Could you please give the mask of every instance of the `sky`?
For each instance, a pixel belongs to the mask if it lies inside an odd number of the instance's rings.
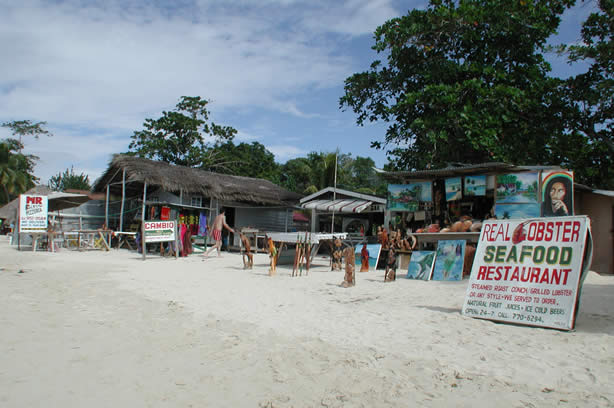
[[[34,173],[44,185],[53,176],[73,166],[76,174],[86,173],[92,183],[105,170],[113,154],[127,151],[133,132],[142,129],[145,118],[159,119],[163,111],[173,110],[181,96],[200,96],[209,101],[212,122],[239,130],[234,142],[259,142],[274,154],[278,164],[314,151],[350,153],[354,156],[371,157],[379,168],[386,163],[385,152],[370,148],[371,141],[383,141],[386,128],[384,123],[371,123],[359,128],[354,112],[338,109],[345,79],[354,73],[365,71],[378,56],[370,47],[374,44],[373,31],[386,20],[426,6],[427,0],[148,0],[0,0],[0,123],[16,120],[45,121],[53,136],[25,140],[24,153],[40,156]],[[573,42],[578,40],[581,23],[594,8],[590,3],[577,6],[566,13],[558,35],[553,41]],[[579,68],[569,67],[562,59],[550,56],[554,75],[565,77]],[[0,127],[0,138],[10,137],[10,130]]]

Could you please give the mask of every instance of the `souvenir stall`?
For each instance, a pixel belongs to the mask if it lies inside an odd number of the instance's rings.
[[[106,192],[107,208],[111,196],[122,198],[116,235],[120,237],[118,244],[130,243],[132,238],[138,249],[144,221],[176,222],[179,250],[186,254],[198,246],[204,248],[207,243],[207,226],[223,206],[226,210],[227,224],[239,231],[246,228],[274,231],[285,231],[292,222],[292,211],[301,196],[283,189],[267,180],[222,174],[125,155],[115,155],[108,168],[94,184],[93,192]],[[239,242],[238,236],[225,237],[229,247]],[[172,242],[167,242],[165,251],[172,251]]]
[[[445,246],[462,258],[465,253],[472,253],[479,238],[482,221],[488,219],[515,219],[570,215],[574,215],[573,192],[573,172],[554,166],[517,166],[504,163],[486,163],[477,165],[454,166],[441,169],[406,172],[382,172],[382,176],[389,180],[386,219],[384,230],[384,241],[393,234],[417,241],[414,250],[433,251]],[[463,267],[466,274],[470,264]],[[387,245],[383,243],[383,251]]]

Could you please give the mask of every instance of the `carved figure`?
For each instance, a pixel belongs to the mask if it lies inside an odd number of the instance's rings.
[[[385,278],[384,282],[392,281],[396,280],[396,269],[397,263],[395,249],[391,247],[389,247],[388,254],[386,262]]]
[[[253,255],[251,251],[251,247],[249,241],[249,240],[242,232],[240,234],[239,233],[243,248],[242,255],[244,267],[244,269],[252,269],[253,267]]]
[[[367,244],[365,242],[361,251],[361,267],[360,272],[365,272],[369,271],[369,252],[367,248]]]
[[[345,258],[345,271],[344,280],[340,286],[346,287],[355,286],[355,256],[354,251],[352,247],[348,247],[343,251],[343,255]]]

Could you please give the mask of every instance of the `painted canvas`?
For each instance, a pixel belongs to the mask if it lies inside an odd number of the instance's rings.
[[[495,206],[495,215],[497,219],[512,219],[531,218],[535,218],[540,217],[540,208],[539,204],[501,204],[497,203]]]
[[[425,280],[429,280],[431,277],[435,260],[436,255],[436,251],[416,251],[412,252],[408,268],[407,278],[410,279]]]
[[[466,240],[440,240],[437,247],[435,264],[432,276],[432,280],[445,281],[449,281],[462,280],[462,275]]]
[[[496,203],[517,204],[523,203],[528,204],[538,204],[538,172],[529,172],[527,173],[519,173],[499,175],[496,176]]]
[[[394,211],[414,211],[418,210],[419,202],[432,202],[432,186],[431,182],[419,182],[408,184],[399,185],[389,184],[388,186],[387,209]]]
[[[369,270],[375,270],[378,262],[381,250],[381,244],[368,244],[367,249],[369,253]],[[362,257],[361,254],[363,244],[359,244],[355,246],[355,265],[360,269]]]
[[[462,199],[462,188],[461,177],[455,177],[446,179],[445,180],[446,201],[454,201]]]
[[[556,171],[552,172],[543,172],[541,184],[542,190],[542,216],[546,217],[574,215],[573,202],[573,172],[569,171]]]
[[[475,176],[464,176],[464,196],[486,196],[486,185],[487,181],[485,175],[479,175]]]

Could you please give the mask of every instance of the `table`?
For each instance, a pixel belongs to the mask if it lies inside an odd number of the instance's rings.
[[[109,251],[110,247],[108,240],[104,236],[110,237],[113,232],[112,230],[105,230],[99,229],[97,230],[74,230],[77,234],[77,242],[79,250],[88,249],[98,249],[96,247],[97,241],[102,243],[102,249]],[[82,235],[89,238],[83,241],[82,240]],[[99,241],[94,237],[98,236],[100,241]]]
[[[113,233],[118,237],[117,247],[115,248],[119,249],[124,245],[126,245],[130,250],[134,250],[131,245],[129,239],[133,239],[135,238],[137,233],[135,232],[127,232],[117,231]]]
[[[308,243],[314,245],[311,251],[310,263],[312,263],[316,255],[319,250],[321,241],[332,240],[338,238],[342,240],[347,238],[348,234],[346,233],[313,233],[300,231],[298,232],[285,232],[287,233],[275,232],[267,233],[267,236],[275,242],[280,242],[286,244]]]
[[[267,245],[265,241],[264,244],[262,248],[258,248],[258,238],[262,238],[264,242],[265,235],[261,233],[258,229],[250,228],[245,228],[240,231],[249,239],[253,241],[253,252],[256,253],[260,252],[267,253]],[[240,247],[242,244],[240,242]]]

